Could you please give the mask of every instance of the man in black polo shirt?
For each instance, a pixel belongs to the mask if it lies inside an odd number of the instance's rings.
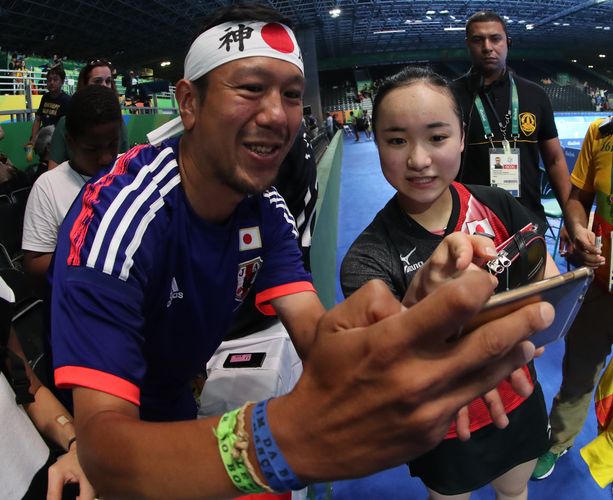
[[[569,174],[564,154],[559,141],[551,104],[544,90],[536,84],[520,77],[507,68],[506,61],[510,41],[504,21],[493,11],[481,11],[471,16],[466,25],[466,41],[473,64],[469,72],[454,82],[453,87],[462,107],[467,128],[466,141],[458,180],[471,184],[490,185],[494,184],[509,191],[538,218],[537,222],[543,232],[546,226],[546,219],[541,202],[539,160],[540,154],[551,185],[562,208],[570,192]],[[502,158],[502,168],[497,168],[496,157]]]

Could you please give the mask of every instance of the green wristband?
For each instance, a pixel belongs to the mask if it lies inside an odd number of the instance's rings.
[[[223,415],[220,420],[217,427],[213,432],[218,441],[218,445],[222,461],[230,479],[236,488],[245,493],[263,493],[265,490],[256,484],[239,454],[235,459],[236,451],[235,444],[237,437],[234,432],[240,407]]]

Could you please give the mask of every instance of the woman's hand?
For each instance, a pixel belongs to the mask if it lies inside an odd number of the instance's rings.
[[[409,307],[421,300],[450,279],[456,278],[464,272],[479,269],[488,261],[495,258],[497,254],[492,240],[484,236],[468,235],[460,232],[451,234],[444,238],[428,260],[424,264],[413,279],[402,301],[404,306]],[[493,283],[498,284],[496,279],[492,274],[491,278]]]

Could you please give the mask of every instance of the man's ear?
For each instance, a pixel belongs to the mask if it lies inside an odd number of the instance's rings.
[[[511,48],[512,44],[512,40],[510,36],[509,38],[507,35],[507,48]]]
[[[183,124],[184,129],[188,131],[192,129],[195,123],[200,104],[198,91],[193,82],[185,79],[182,79],[177,82],[175,92],[180,114]]]

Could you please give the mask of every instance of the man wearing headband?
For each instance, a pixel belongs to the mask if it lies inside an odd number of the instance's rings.
[[[176,86],[181,119],[149,137],[153,146],[139,146],[125,153],[109,171],[91,182],[71,209],[61,230],[53,267],[52,335],[56,384],[72,389],[80,461],[102,497],[231,497],[243,492],[299,490],[305,483],[362,475],[406,461],[440,442],[457,410],[531,358],[534,347],[520,341],[552,320],[552,308],[536,304],[480,328],[451,345],[444,340],[480,308],[494,289],[486,272],[465,273],[406,311],[381,283],[372,282],[326,315],[301,262],[294,222],[281,196],[270,185],[294,139],[302,118],[303,66],[295,36],[275,11],[262,7],[233,6],[216,18],[192,45],[185,62],[185,76]],[[219,344],[246,295],[253,288],[260,311],[278,314],[305,362],[303,375],[291,394],[215,417],[193,421],[197,410],[189,385]],[[453,256],[457,269],[465,269],[474,253],[484,255],[489,242],[460,235],[444,244],[438,261]],[[236,362],[249,362],[249,354],[236,353]],[[181,138],[170,137],[183,129]]]

